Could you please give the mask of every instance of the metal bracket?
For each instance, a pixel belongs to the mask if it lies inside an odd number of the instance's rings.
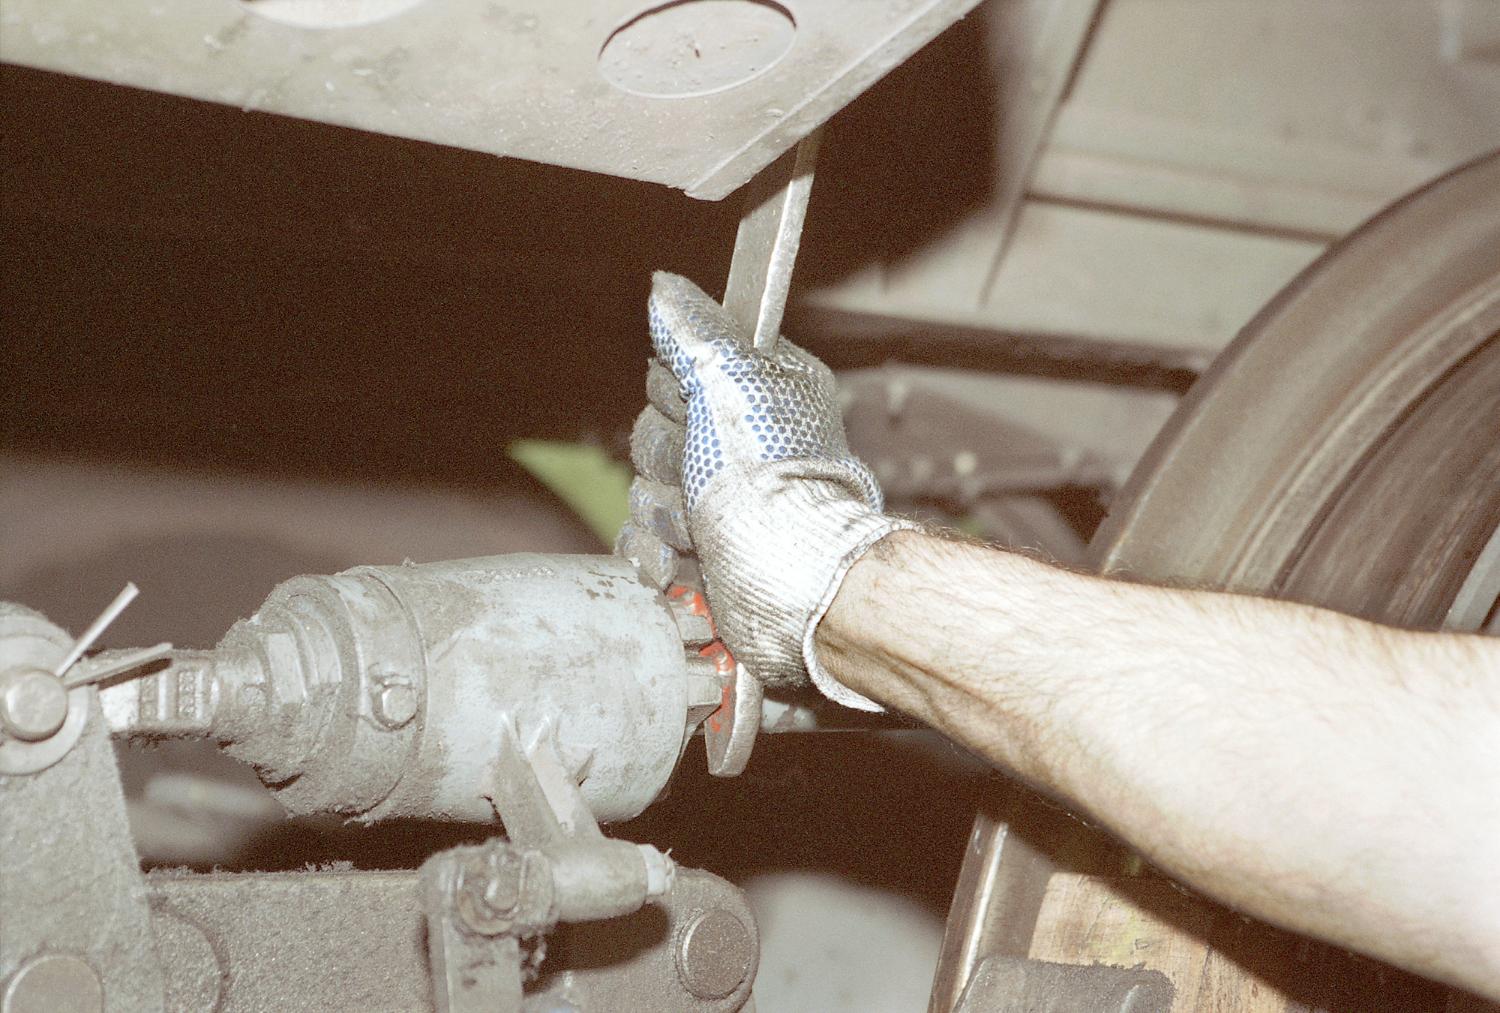
[[[670,892],[675,879],[675,864],[656,848],[605,837],[559,752],[554,724],[543,723],[529,747],[522,748],[513,718],[506,714],[499,727],[500,746],[490,797],[509,839],[494,838],[482,845],[452,849],[430,857],[419,870],[428,925],[435,1007],[442,1013],[521,1010],[523,974],[520,940],[542,935],[560,923],[623,917]]]

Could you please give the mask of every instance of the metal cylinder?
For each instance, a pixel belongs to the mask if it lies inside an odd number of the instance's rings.
[[[406,817],[488,821],[496,816],[488,798],[501,721],[514,720],[522,742],[554,726],[560,752],[597,819],[608,822],[636,816],[662,791],[678,759],[689,722],[689,667],[683,636],[663,595],[642,583],[629,563],[615,557],[523,554],[431,564],[357,568],[338,575],[296,578],[278,587],[258,614],[234,627],[213,654],[219,694],[212,731],[234,755],[254,765],[291,813],[339,812],[366,820]]]

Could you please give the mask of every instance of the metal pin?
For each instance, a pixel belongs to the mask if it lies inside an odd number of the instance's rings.
[[[60,678],[70,668],[74,665],[108,627],[139,594],[139,588],[132,582],[128,582],[124,588],[78,639],[73,647],[53,671],[54,675]]]
[[[64,686],[69,690],[82,686],[104,681],[147,664],[169,657],[174,647],[167,641],[151,647],[106,657],[104,654],[74,666],[63,679]]]

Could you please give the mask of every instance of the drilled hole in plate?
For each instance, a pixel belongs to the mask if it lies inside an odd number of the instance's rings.
[[[645,10],[616,29],[602,47],[598,62],[601,75],[614,86],[632,94],[656,98],[683,98],[712,94],[748,82],[774,66],[791,47],[796,33],[795,20],[786,8],[766,0],[679,0]]]
[[[420,5],[425,0],[238,0],[238,7],[274,22],[305,28],[333,28],[357,26],[384,20]]]

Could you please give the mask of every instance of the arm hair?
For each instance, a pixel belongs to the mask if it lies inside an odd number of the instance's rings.
[[[815,635],[820,660],[850,688],[923,720],[991,761],[1107,824],[1156,864],[1195,887],[1248,913],[1500,999],[1500,638],[1395,630],[1318,608],[1232,594],[1144,586],[1074,573],[1000,550],[905,531],[886,538],[854,565]]]

